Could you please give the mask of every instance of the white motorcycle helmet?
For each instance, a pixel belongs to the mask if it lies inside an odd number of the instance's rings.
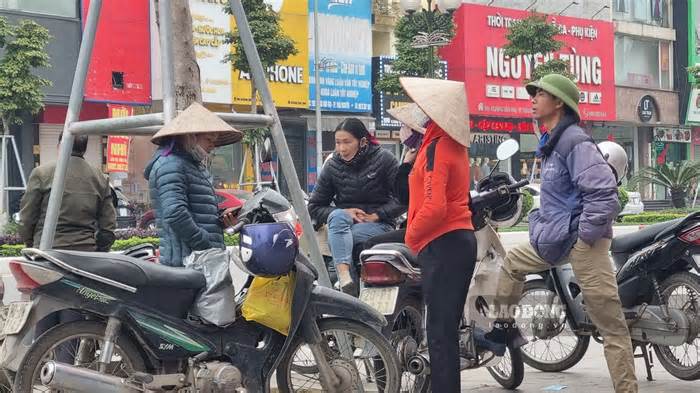
[[[597,145],[601,153],[613,171],[614,175],[619,186],[627,174],[628,168],[628,157],[624,148],[615,142],[609,141],[604,141]]]

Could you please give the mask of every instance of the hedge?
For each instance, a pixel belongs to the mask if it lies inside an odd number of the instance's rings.
[[[113,245],[112,251],[120,251],[143,244],[152,244],[157,247],[159,244],[159,238],[155,237],[132,237],[128,239],[116,240]],[[4,244],[0,246],[0,257],[13,257],[21,255],[21,250],[26,247],[22,244]],[[238,245],[239,235],[225,235],[224,239],[226,246],[234,246]]]
[[[623,217],[622,223],[633,224],[651,224],[663,222],[685,217],[687,214],[679,213],[648,212],[636,215],[631,215]]]

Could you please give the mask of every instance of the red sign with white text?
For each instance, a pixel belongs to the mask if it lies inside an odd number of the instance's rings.
[[[506,36],[512,23],[529,15],[527,11],[470,4],[463,4],[455,14],[456,34],[451,44],[441,50],[441,54],[448,64],[448,75],[450,79],[464,81],[467,89],[469,112],[473,115],[521,118],[531,116],[531,102],[522,82],[531,76],[530,55],[510,58],[503,53],[503,47],[507,42]],[[580,95],[580,109],[583,120],[616,120],[614,65],[614,28],[611,22],[550,15],[547,20],[557,25],[562,33],[556,37],[564,43],[559,52],[534,55],[536,66],[552,58],[569,60],[572,74],[577,76]]]
[[[113,173],[118,172],[128,172],[129,154],[130,137],[126,136],[108,136],[107,155],[107,172]],[[112,118],[126,117],[133,116],[134,112],[134,108],[126,105],[120,105],[108,104],[109,117]]]
[[[119,0],[117,1],[103,1],[85,87],[85,100],[92,101],[151,105],[151,88],[150,13],[149,0]],[[83,27],[87,17],[90,0],[83,0],[82,5]]]

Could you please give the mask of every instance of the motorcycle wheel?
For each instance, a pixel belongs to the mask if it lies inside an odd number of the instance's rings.
[[[390,392],[399,392],[400,369],[395,352],[385,337],[369,326],[357,321],[341,318],[326,318],[318,321],[319,330],[328,344],[329,350],[325,351],[327,359],[341,381],[341,391],[348,392],[375,390]],[[280,393],[323,391],[317,367],[309,365],[314,363],[313,356],[301,337],[297,337],[283,357],[276,371],[277,387]],[[350,348],[343,347],[338,337],[342,335],[349,341]],[[299,364],[314,372],[307,374],[301,374]],[[364,384],[364,389],[353,388],[358,384]],[[353,359],[348,359],[347,354],[352,354]]]
[[[407,365],[410,358],[417,353],[417,350],[423,339],[424,334],[422,325],[423,315],[423,309],[421,300],[413,296],[409,296],[398,300],[396,310],[393,315],[387,317],[388,324],[384,329],[384,334],[391,342],[392,347],[396,350],[402,375],[401,376],[401,392],[412,393],[426,393],[430,391],[430,379],[429,375],[416,375],[407,371]]]
[[[544,372],[559,372],[567,370],[579,363],[586,353],[590,342],[590,336],[576,335],[568,325],[565,314],[560,317],[559,321],[551,321],[551,318],[538,319],[534,316],[530,318],[515,318],[523,334],[530,342],[521,348],[523,360],[529,366]],[[547,286],[544,280],[538,279],[526,282],[520,302],[521,306],[543,304],[547,296],[551,295],[552,291]],[[542,325],[548,321],[554,324],[549,329],[554,331],[547,333],[547,340],[537,337],[541,333]],[[554,305],[561,305],[561,301],[556,293],[554,293]],[[560,351],[554,350],[558,346]]]
[[[697,275],[686,272],[673,274],[661,283],[660,289],[668,307],[678,309],[693,315],[697,321],[700,317],[700,279]],[[682,380],[700,380],[700,338],[696,337],[692,344],[685,344],[678,346],[653,345],[657,357],[664,368],[672,375]]]
[[[522,382],[524,378],[524,364],[521,349],[514,349],[508,348],[501,360],[496,366],[487,368],[492,377],[504,388],[510,390],[515,390]]]
[[[92,321],[78,321],[59,325],[51,329],[36,340],[26,355],[16,375],[13,393],[24,393],[50,392],[51,390],[43,385],[40,380],[41,369],[48,360],[55,360],[59,357],[66,357],[75,359],[81,342],[88,344],[87,358],[89,362],[81,364],[81,367],[98,371],[99,349],[102,344],[106,327],[104,323]],[[146,369],[144,360],[138,348],[128,336],[122,334],[118,338],[114,347],[113,361],[108,370],[108,374],[127,378],[135,371],[142,371]]]

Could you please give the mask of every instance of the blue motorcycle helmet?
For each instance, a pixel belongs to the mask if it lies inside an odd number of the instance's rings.
[[[299,242],[293,228],[287,222],[284,222],[245,225],[240,232],[240,258],[232,258],[246,272],[253,276],[270,277],[276,277],[287,274],[292,270],[299,248]]]

